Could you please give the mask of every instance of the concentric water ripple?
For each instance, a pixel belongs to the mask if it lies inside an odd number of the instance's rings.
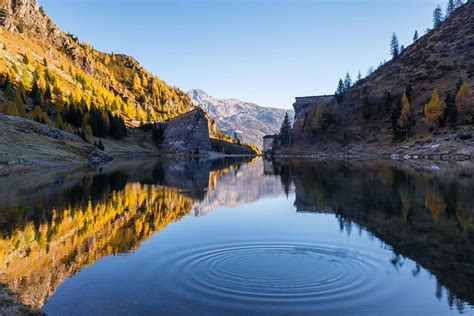
[[[382,285],[383,263],[369,253],[361,250],[342,249],[325,245],[289,243],[285,244],[263,243],[265,244],[234,244],[200,248],[175,253],[167,258],[165,265],[168,271],[163,271],[172,279],[174,290],[182,297],[187,295],[194,300],[198,297],[203,300],[222,301],[255,304],[267,303],[272,304],[312,304],[329,303],[334,301],[367,299],[368,293],[373,299]]]

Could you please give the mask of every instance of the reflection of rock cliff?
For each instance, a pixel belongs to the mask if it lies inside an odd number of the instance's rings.
[[[299,212],[334,212],[340,219],[342,227],[346,227],[349,233],[351,223],[358,224],[392,247],[395,254],[411,258],[435,275],[440,285],[448,288],[448,301],[451,305],[457,297],[472,304],[474,300],[474,201],[471,196],[474,191],[473,171],[463,168],[450,174],[439,172],[422,172],[410,167],[404,168],[386,163],[358,164],[354,163],[308,162],[294,162],[283,164],[290,169],[295,186],[296,196],[295,204]]]
[[[4,197],[0,214],[0,282],[17,295],[21,303],[38,308],[49,298],[65,279],[104,256],[131,251],[139,246],[141,242],[170,223],[178,220],[190,213],[197,200],[203,198],[209,187],[216,187],[220,177],[224,176],[236,167],[235,163],[246,161],[244,158],[231,160],[172,162],[130,162],[124,165],[118,164],[105,167],[104,172],[98,175],[92,172],[66,176],[45,176],[41,187],[29,183],[21,191],[0,191],[0,197]],[[9,183],[25,182],[19,177],[8,178]],[[8,199],[4,198],[10,195],[18,195]]]
[[[276,196],[284,193],[283,187],[280,179],[274,176],[264,175],[264,163],[260,160],[256,160],[248,164],[242,165],[238,168],[234,168],[224,174],[221,171],[218,175],[218,180],[211,184],[207,193],[203,201],[197,202],[193,209],[194,215],[204,215],[210,211],[218,207],[235,207],[239,205],[256,201],[267,196]]]

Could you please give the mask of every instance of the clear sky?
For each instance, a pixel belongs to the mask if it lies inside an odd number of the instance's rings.
[[[227,0],[38,0],[47,12],[64,31],[77,35],[80,39],[103,51],[129,54],[136,58],[143,66],[162,79],[186,91],[193,88],[199,88],[218,98],[236,98],[266,106],[290,108],[296,96],[332,94],[335,90],[339,79],[349,71],[355,79],[359,68],[364,76],[368,68],[390,58],[389,45],[392,33],[396,32],[402,44],[411,44],[415,29],[421,34],[432,25],[432,12],[438,3],[445,7],[446,0]]]

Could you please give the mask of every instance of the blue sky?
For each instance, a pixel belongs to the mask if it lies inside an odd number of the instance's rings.
[[[415,30],[423,34],[425,29],[432,26],[432,11],[439,2],[445,8],[445,1],[430,0],[219,0],[38,0],[47,12],[64,31],[72,33],[102,51],[131,54],[150,71],[169,83],[186,91],[193,88],[199,88],[218,98],[236,98],[266,106],[290,108],[296,96],[334,93],[339,79],[349,71],[355,79],[359,68],[364,76],[368,68],[390,58],[389,45],[392,33],[396,32],[402,44],[410,44]]]

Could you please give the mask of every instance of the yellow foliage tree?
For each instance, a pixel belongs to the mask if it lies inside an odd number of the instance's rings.
[[[400,116],[397,121],[397,123],[398,127],[403,129],[407,128],[408,121],[411,111],[411,106],[407,96],[405,92],[402,97],[401,103],[402,105],[402,110]]]
[[[425,119],[425,123],[428,125],[438,122],[440,118],[444,115],[444,112],[446,107],[445,103],[441,100],[439,95],[436,89],[434,89],[432,95],[431,100],[426,104],[425,105],[424,109]]]
[[[469,85],[465,82],[460,88],[456,96],[456,106],[459,113],[461,113],[471,109],[473,105],[473,103],[471,97],[471,93]]]
[[[141,89],[141,80],[139,76],[135,72],[133,79],[133,90],[138,91],[142,90]]]

